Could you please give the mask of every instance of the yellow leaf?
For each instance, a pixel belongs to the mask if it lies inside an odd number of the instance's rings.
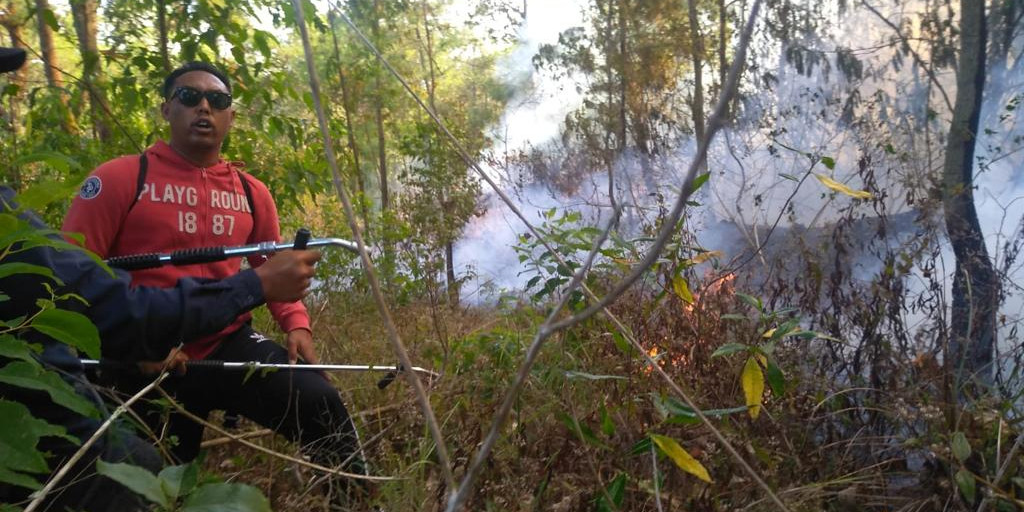
[[[679,468],[691,474],[708,483],[712,483],[712,479],[704,466],[693,457],[672,438],[655,434],[650,434],[652,441],[665,453],[674,461]]]
[[[767,330],[763,335],[762,334],[763,338],[771,338],[772,336],[776,330],[776,328],[774,328]]]
[[[673,288],[676,294],[684,301],[689,304],[694,303],[694,298],[688,286],[686,279],[681,276],[676,276],[673,280]]]
[[[689,260],[695,265],[702,263],[710,259],[715,258],[719,258],[723,256],[722,251],[713,251],[702,252]]]
[[[749,408],[750,417],[756,420],[760,412],[762,398],[765,387],[765,383],[762,370],[755,357],[749,357],[746,363],[741,376],[741,384],[745,394],[746,404]]]
[[[872,199],[872,193],[862,190],[855,190],[826,176],[816,173],[815,176],[828,188],[857,199]]]

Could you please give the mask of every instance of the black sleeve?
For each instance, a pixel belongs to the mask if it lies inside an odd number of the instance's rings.
[[[181,279],[174,288],[165,289],[145,287],[131,288],[129,273],[119,270],[112,276],[81,250],[60,250],[50,247],[35,247],[16,253],[3,262],[19,261],[49,268],[63,283],[55,293],[77,293],[89,303],[88,307],[75,300],[62,301],[61,307],[82,312],[95,323],[99,331],[103,356],[120,360],[163,359],[170,348],[181,342],[217,332],[231,324],[240,315],[263,303],[264,299],[260,280],[253,270],[247,270],[221,281]],[[51,298],[43,283],[49,280],[34,275],[16,274],[0,280],[0,292],[9,296],[10,300],[0,301],[0,319],[5,320],[31,314],[38,309],[36,300]],[[37,227],[45,227],[36,216],[22,213],[21,217]]]

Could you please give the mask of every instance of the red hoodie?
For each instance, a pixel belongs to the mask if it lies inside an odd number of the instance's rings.
[[[195,167],[164,142],[159,141],[146,150],[148,165],[145,185],[134,206],[132,202],[136,192],[140,161],[137,155],[117,158],[100,165],[88,178],[73,201],[62,227],[63,231],[85,234],[85,247],[105,258],[146,253],[167,253],[175,250],[201,247],[234,246],[265,241],[281,241],[276,206],[266,186],[250,175],[245,177],[251,187],[256,226],[241,182],[240,163],[220,161],[212,167],[203,168]],[[233,258],[224,261],[183,266],[166,266],[132,272],[132,284],[172,288],[179,278],[188,276],[220,279],[236,274],[240,269],[241,259]],[[268,304],[272,314],[284,332],[300,328],[310,329],[308,313],[301,302]],[[238,329],[252,314],[246,313],[219,334],[186,343],[184,350],[193,359],[204,359],[214,350],[224,336]],[[251,267],[263,264],[261,255],[247,258]]]

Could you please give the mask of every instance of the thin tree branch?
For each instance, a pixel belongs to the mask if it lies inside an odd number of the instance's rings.
[[[710,143],[723,124],[723,119],[727,112],[728,106],[736,90],[755,21],[761,4],[760,0],[756,0],[740,39],[733,64],[730,68],[728,79],[713,113],[708,122],[707,131],[702,140],[698,141],[698,149],[690,165],[682,186],[680,194],[663,224],[654,242],[641,262],[603,298],[580,313],[553,325],[553,329],[558,330],[571,327],[588,318],[609,305],[617,299],[649,270],[659,257],[662,250],[676,230],[686,204],[693,191],[693,184],[707,154]]]
[[[192,413],[179,403],[162,388],[158,387],[157,389],[179,413],[191,420],[208,428],[237,443],[260,452],[295,464],[329,474],[350,478],[374,481],[388,481],[399,480],[394,477],[383,477],[352,473],[334,469],[269,449],[249,441],[245,437],[252,437],[252,434],[233,434],[222,428]]]
[[[380,52],[355,25],[344,12],[338,9],[343,20],[365,45],[427,113],[467,164],[492,188],[495,193],[523,223],[542,245],[549,250],[560,264],[565,264],[564,259],[537,230],[510,198],[487,173],[482,170],[477,162],[469,157],[468,153],[434,113],[429,109],[397,71],[392,67]],[[603,313],[655,368],[661,378],[695,411],[697,416],[713,433],[731,455],[781,510],[789,511],[772,490],[723,435],[701,411],[677,383],[654,362],[624,324],[612,313],[606,309]],[[730,68],[730,77],[729,88],[723,88],[721,96],[727,106],[735,92],[738,71],[742,66],[742,59],[736,58]],[[745,53],[760,2],[756,0],[740,44],[741,53],[737,52],[738,57]],[[591,300],[598,300],[596,295],[582,282],[580,286]],[[714,116],[711,120],[716,123],[715,132],[719,128],[721,116]],[[706,137],[712,137],[715,131],[709,131]]]
[[[917,64],[921,66],[925,71],[929,79],[938,90],[950,112],[953,110],[953,105],[945,90],[937,78],[931,66],[921,58],[922,57],[907,44],[907,48]],[[884,23],[892,29],[905,45],[908,40],[893,22],[865,0],[860,2]]]
[[[123,403],[110,415],[93,434],[76,452],[72,457],[65,462],[62,466],[50,479],[41,491],[34,493],[35,497],[29,505],[25,508],[24,512],[33,512],[40,506],[45,498],[87,452],[104,434],[118,417],[125,413],[129,407],[159,385],[169,374],[165,369],[157,378]]]
[[[551,328],[563,308],[568,302],[573,292],[579,287],[603,244],[616,225],[622,209],[617,208],[604,231],[595,241],[583,264],[578,268],[569,284],[563,291],[559,303],[553,308],[545,321],[537,331],[515,378],[492,422],[491,428],[460,483],[456,492],[451,495],[446,510],[450,512],[457,511],[469,496],[480,469],[487,460],[516,401],[523,385],[526,381],[545,340],[558,331]]]
[[[344,187],[334,151],[327,120],[321,100],[319,82],[314,64],[312,49],[302,7],[301,0],[292,0],[298,26],[301,35],[313,101],[324,143],[324,149],[332,176],[334,186],[343,205],[347,220],[356,242],[363,267],[378,309],[384,322],[392,348],[405,368],[413,367],[412,361],[401,339],[382,292],[373,263],[370,259],[351,201]],[[428,427],[435,442],[438,461],[448,488],[454,488],[455,482],[448,453],[441,430],[422,383],[415,372],[403,372],[414,391]],[[343,19],[349,19],[342,13]]]

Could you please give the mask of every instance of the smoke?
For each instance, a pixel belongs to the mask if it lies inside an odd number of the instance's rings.
[[[747,73],[752,80],[739,105],[740,117],[717,137],[709,152],[710,181],[694,198],[702,204],[688,212],[703,248],[725,251],[730,256],[763,242],[772,224],[789,233],[828,232],[843,218],[898,217],[887,240],[866,241],[864,246],[897,247],[910,242],[924,228],[913,220],[941,227],[941,213],[919,210],[940,183],[945,134],[951,115],[939,90],[955,99],[955,72],[950,68],[937,69],[934,81],[894,37],[891,27],[869,10],[853,9],[834,21],[837,32],[783,43],[761,44]],[[1011,58],[1022,50],[1019,38],[1006,59],[990,69],[981,120],[975,177],[975,200],[990,254],[1001,269],[1005,265],[1014,287],[1022,277],[1024,257],[1008,262],[1024,213],[1024,174],[1017,172],[1024,163],[1019,104],[1024,84],[1020,63]],[[532,87],[520,95],[495,129],[496,155],[526,152],[558,140],[564,115],[578,106],[580,99],[570,80],[557,83],[528,64],[540,43],[556,43],[558,31],[581,24],[578,4],[538,5],[530,4],[523,44],[506,63],[510,73]],[[491,196],[486,215],[473,220],[457,247],[456,262],[477,275],[474,290],[520,290],[527,279],[512,247],[526,228]],[[677,139],[674,150],[653,163],[653,176],[642,177],[635,154],[621,154],[613,169],[617,201],[628,206],[626,226],[645,227],[661,206],[674,198],[695,150],[692,136]],[[581,210],[587,223],[599,227],[608,214],[607,170],[594,170],[571,196],[562,196],[537,183],[520,184],[517,198],[531,221],[548,208]],[[867,284],[885,268],[876,251],[853,255],[850,272],[855,280]],[[884,16],[918,37],[916,22],[925,2],[895,4]],[[873,201],[861,201],[826,188],[816,175],[832,178],[854,190],[866,190],[874,195]],[[1024,311],[1017,288],[1011,287],[1004,311],[1016,320]],[[950,275],[955,262],[946,242],[940,250],[939,272]],[[910,295],[926,293],[928,279],[916,274],[907,279]],[[510,190],[515,189],[516,169],[491,167],[492,176],[504,176]],[[931,59],[923,41],[909,45],[926,63]],[[808,54],[799,67],[786,57],[802,51]],[[534,15],[548,22],[541,31]],[[910,324],[924,322],[926,318],[910,318]],[[562,9],[557,16],[542,9]]]

